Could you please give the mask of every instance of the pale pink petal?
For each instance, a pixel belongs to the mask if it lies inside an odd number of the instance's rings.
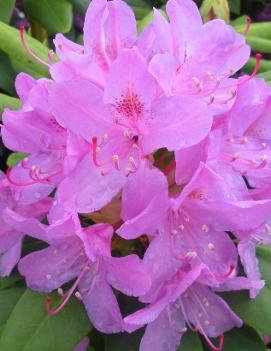
[[[114,60],[117,55],[122,48],[132,47],[136,38],[136,23],[134,15],[131,9],[124,1],[116,0],[109,2],[102,0],[93,0],[87,10],[84,27],[84,45],[86,53],[92,52],[96,59],[104,69],[107,69],[111,61]]]
[[[187,0],[169,0],[167,3],[166,8],[170,21],[174,43],[174,49],[175,53],[179,56],[180,62],[184,62],[183,61],[186,55],[187,46],[189,47],[190,42],[201,33],[202,23],[201,17],[198,9],[196,5],[193,1]]]

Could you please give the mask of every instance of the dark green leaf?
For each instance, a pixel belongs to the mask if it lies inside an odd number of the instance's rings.
[[[8,55],[1,51],[0,52],[0,89],[1,89],[8,93],[12,95],[15,95],[14,84],[15,77],[15,73],[13,69],[10,61]]]
[[[127,0],[126,2],[131,6],[135,14],[136,19],[139,20],[143,19],[151,10],[152,12],[152,7],[146,2],[148,1],[140,0]]]
[[[27,14],[30,18],[30,19],[34,19],[40,23],[50,34],[60,32],[64,33],[68,32],[71,28],[72,22],[72,7],[71,3],[67,0],[24,0],[24,3]]]
[[[84,16],[90,2],[89,0],[70,0],[70,2],[71,2],[73,6],[75,11],[79,12],[82,16]]]
[[[257,249],[257,255],[259,260],[260,268],[262,274],[262,278],[265,280],[266,286],[267,287],[270,289],[271,289],[271,247],[269,246],[258,246]],[[271,72],[269,72],[269,78],[271,81]]]
[[[13,286],[19,281],[22,279],[20,275],[16,274],[9,277],[0,277],[0,290],[12,287]]]
[[[111,335],[106,335],[105,338],[105,351],[138,351],[139,347],[140,341],[143,335],[143,331],[142,329],[140,330],[135,332],[131,334],[126,333]]]
[[[4,327],[15,305],[19,299],[22,294],[24,293],[25,289],[26,288],[20,287],[16,287],[12,288],[3,290],[0,291],[0,311],[1,309],[0,317],[0,334],[1,334]]]
[[[200,338],[198,333],[186,332],[182,338],[181,340],[181,344],[177,350],[178,351],[203,351],[203,346]]]
[[[19,99],[8,96],[0,93],[0,118],[3,111],[5,107],[12,109],[19,109],[21,104],[20,103]]]
[[[13,167],[15,166],[28,155],[24,153],[12,153],[8,156],[7,163],[8,167]]]
[[[241,11],[241,1],[239,0],[228,0],[228,1],[230,8],[231,12],[237,15],[239,15]]]
[[[15,3],[15,0],[0,0],[0,21],[2,21],[6,23],[9,23],[14,7]]]
[[[20,39],[20,35],[18,30],[9,26],[0,21],[0,50],[4,51],[9,56],[11,60],[20,63],[21,67],[30,70],[35,73],[35,77],[48,76],[48,68],[43,65],[32,58],[29,55],[24,49]],[[25,40],[34,53],[43,60],[48,62],[48,57],[49,49],[42,44],[38,41],[25,34]]]
[[[55,316],[48,315],[45,310],[45,301],[46,295],[34,292],[30,290],[26,290],[20,298],[14,308],[2,332],[0,340],[0,350],[17,351],[71,351],[89,332],[91,327],[84,309],[80,302],[73,298],[70,300],[60,313]],[[59,302],[59,298],[52,294],[54,305]]]
[[[271,303],[270,305],[271,297],[271,291],[265,287],[261,291],[255,300],[249,299],[247,292],[241,292],[223,293],[223,296],[228,303],[231,307],[240,317],[247,324],[253,328],[260,331],[266,335],[271,336]]]
[[[223,351],[259,351],[266,351],[265,345],[259,335],[255,330],[248,326],[245,326],[239,329],[234,329],[231,331],[225,334],[225,338],[223,347]]]

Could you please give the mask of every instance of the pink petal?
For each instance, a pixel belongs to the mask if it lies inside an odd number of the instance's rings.
[[[124,187],[122,197],[122,204],[121,217],[126,221],[117,231],[120,236],[127,238],[135,238],[139,236],[152,228],[154,224],[164,214],[168,207],[168,186],[166,177],[156,168],[151,169],[147,166],[142,166],[136,173],[129,176],[126,184]]]
[[[22,240],[22,238],[18,239],[17,243],[10,247],[6,252],[2,252],[0,258],[0,276],[6,276],[10,275],[11,272],[18,262],[21,256]]]
[[[105,280],[100,273],[94,276],[89,292],[82,294],[84,304],[91,322],[95,328],[104,333],[117,333],[122,331],[122,318],[118,304],[115,296],[111,288]],[[82,279],[82,287],[84,283]]]
[[[97,211],[110,202],[113,197],[119,192],[126,180],[125,176],[120,172],[113,170],[106,176],[101,175],[101,170],[92,164],[91,154],[85,156],[77,166],[63,182],[58,186],[57,199],[67,212],[76,212],[87,213]],[[70,189],[74,189],[71,193]]]
[[[140,344],[140,351],[150,351],[148,350],[157,351],[175,351],[180,343],[181,339],[183,333],[181,331],[185,326],[185,322],[182,316],[179,317],[179,321],[178,325],[173,324],[169,319],[168,313],[167,311],[163,311],[156,320],[148,324],[143,337]]]
[[[143,114],[148,112],[150,109],[151,103],[156,94],[156,86],[155,81],[151,74],[149,73],[147,64],[142,56],[140,56],[136,49],[122,51],[112,65],[107,78],[104,95],[104,101],[113,105],[117,103],[121,104],[121,102],[126,94],[134,96],[143,106]]]
[[[159,148],[165,147],[171,150],[177,150],[191,146],[198,143],[206,137],[210,130],[212,123],[212,115],[206,108],[206,106],[192,99],[180,97],[170,97],[168,98],[160,99],[155,104],[152,111],[153,118],[149,120],[148,130],[145,132],[145,136],[143,140],[143,145],[145,153],[150,153]]]
[[[183,62],[185,55],[187,45],[201,32],[202,22],[200,14],[198,9],[196,5],[193,1],[187,0],[168,0],[166,7],[172,29],[172,33],[174,41],[175,53],[179,56],[180,62]]]
[[[102,101],[102,90],[93,84],[83,79],[76,79],[71,81],[58,83],[53,86],[50,96],[50,104],[53,113],[59,123],[64,127],[70,129],[73,133],[78,134],[90,142],[93,136],[98,136],[102,135],[109,130],[110,134],[110,124],[104,120],[110,120],[108,109],[105,108]]]
[[[123,257],[114,257],[106,259],[106,268],[107,272],[106,276],[108,283],[118,290],[129,296],[139,296],[144,294],[149,288],[151,284],[151,280],[149,276],[145,271],[141,261],[136,254]]]
[[[107,69],[110,62],[114,60],[117,55],[122,48],[132,47],[136,39],[136,23],[134,15],[131,9],[124,1],[116,0],[109,2],[102,0],[93,0],[87,10],[84,27],[84,44],[86,53],[92,52],[98,62],[100,62],[100,65]]]
[[[18,267],[21,275],[25,276],[27,285],[30,288],[36,291],[45,292],[49,292],[54,290],[73,279],[79,274],[81,268],[80,265],[74,265],[82,246],[80,240],[75,237],[67,237],[63,240],[59,240],[53,245],[45,249],[39,251],[33,252],[20,260]]]

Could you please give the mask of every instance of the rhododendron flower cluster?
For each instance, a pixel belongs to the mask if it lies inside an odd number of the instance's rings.
[[[255,298],[263,286],[256,256],[256,246],[271,243],[271,91],[263,79],[255,78],[260,62],[259,54],[255,69],[251,76],[235,75],[249,59],[250,51],[245,35],[238,34],[222,20],[212,20],[204,25],[193,0],[168,0],[165,15],[154,9],[152,22],[137,36],[134,13],[123,0],[92,0],[86,15],[83,45],[75,44],[59,33],[54,40],[57,59],[46,63],[51,77],[36,80],[22,72],[16,79],[16,89],[22,103],[21,110],[4,110],[1,134],[4,143],[9,149],[26,155],[18,164],[1,175],[0,214],[2,221],[0,240],[0,274],[7,277],[17,263],[20,274],[24,276],[28,287],[39,292],[57,291],[64,301],[54,308],[49,297],[45,302],[47,312],[52,315],[60,312],[73,294],[83,303],[92,324],[102,333],[132,332],[146,325],[139,351],[175,351],[181,342],[182,335],[189,329],[200,333],[213,350],[222,350],[225,331],[242,326],[242,321],[219,295],[220,291],[248,290],[251,298]],[[117,298],[119,293],[138,298],[143,307],[129,315],[122,315]],[[21,248],[24,234],[46,242],[46,248],[21,256]],[[138,243],[142,251],[129,250],[131,240]],[[23,44],[30,55],[34,55],[24,42],[23,29],[20,30]],[[220,337],[218,345],[210,339]],[[70,282],[70,290],[62,287]]]

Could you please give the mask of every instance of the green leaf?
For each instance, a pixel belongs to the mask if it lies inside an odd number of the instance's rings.
[[[141,33],[146,26],[152,22],[153,18],[153,12],[151,12],[153,11],[149,12],[144,18],[137,22],[137,30],[139,34]]]
[[[112,335],[106,335],[105,338],[105,350],[103,351],[138,351],[140,342],[144,332],[142,329],[131,334],[125,333],[118,334]]]
[[[239,0],[228,0],[228,1],[230,8],[231,12],[237,15],[239,15],[241,12],[241,1]]]
[[[256,63],[256,59],[253,57],[251,57],[248,61],[246,65],[242,68],[242,70],[248,73],[252,73],[254,69]],[[259,72],[260,73],[271,70],[271,61],[262,59],[260,63]]]
[[[209,14],[212,9],[213,4],[213,0],[203,0],[203,1],[201,5],[200,10],[201,15],[204,20],[204,21],[208,21]]]
[[[4,108],[8,108],[13,109],[15,110],[20,108],[21,104],[19,99],[8,96],[0,93],[0,115],[1,115],[4,109]]]
[[[0,334],[1,334],[10,315],[15,305],[19,299],[22,294],[24,293],[25,289],[24,287],[16,287],[12,288],[3,290],[0,290],[0,311],[1,309],[0,318]]]
[[[269,71],[267,71],[257,74],[257,77],[266,79],[267,80],[271,80],[271,70]]]
[[[44,76],[48,76],[48,68],[43,65],[32,58],[24,49],[20,39],[20,35],[18,30],[0,21],[0,50],[4,51],[8,56],[9,54],[10,59],[16,61],[20,63],[22,68],[29,69],[35,73],[36,78]],[[25,34],[25,40],[27,44],[35,54],[43,60],[48,62],[48,57],[49,49],[42,44],[38,41]]]
[[[8,55],[1,51],[0,52],[0,88],[6,92],[12,95],[15,95],[14,84],[15,77],[15,73],[12,66],[9,58]]]
[[[27,157],[27,154],[23,153],[12,153],[8,156],[7,163],[8,167],[13,167],[15,166],[22,160],[26,157]]]
[[[262,277],[265,281],[267,289],[268,287],[271,291],[271,247],[269,246],[258,246],[257,249],[257,255],[259,260],[260,268],[262,275]],[[269,80],[271,80],[271,71],[269,71]]]
[[[248,36],[247,38],[247,42],[251,47],[253,50],[258,52],[265,53],[271,53],[271,40],[270,40],[263,38],[251,36]]]
[[[0,0],[0,21],[2,21],[6,23],[9,23],[11,17],[15,4],[15,0]]]
[[[259,335],[255,330],[248,326],[245,326],[240,329],[236,328],[229,332],[225,334],[225,338],[223,346],[223,351],[259,351],[266,351],[266,349],[265,345]]]
[[[70,2],[66,0],[24,0],[24,4],[27,14],[30,18],[36,20],[51,34],[59,32],[66,33],[71,29],[72,21],[72,6]]]
[[[0,290],[9,288],[13,286],[19,281],[22,279],[20,275],[16,274],[8,277],[0,277]]]
[[[130,6],[131,6],[135,14],[135,16],[137,20],[142,20],[151,10],[152,12],[152,8],[146,1],[142,0],[126,0],[126,3]]]
[[[261,291],[255,300],[249,298],[247,292],[238,292],[224,293],[222,294],[225,299],[229,304],[233,310],[237,313],[244,322],[253,328],[260,331],[266,335],[271,336],[271,303],[270,305],[271,297],[271,291],[265,287]]]
[[[181,345],[178,347],[177,351],[203,351],[203,346],[201,342],[201,340],[198,333],[186,332],[182,338],[181,341]]]
[[[57,315],[53,316],[48,315],[45,310],[45,294],[37,293],[30,290],[26,290],[17,302],[6,323],[0,339],[0,350],[15,351],[71,351],[89,332],[91,327],[84,309],[81,303],[74,298],[70,299],[66,306]],[[59,303],[59,298],[55,294],[50,296],[53,298],[54,304]]]
[[[228,2],[227,0],[222,0],[218,1],[217,0],[213,1],[213,11],[216,17],[216,18],[220,18],[224,20],[225,22],[229,23],[230,19],[230,11],[229,7]]]
[[[241,25],[241,26],[245,26],[245,28],[247,24],[247,20],[248,16],[246,15],[241,15],[243,16],[238,17],[235,19],[231,21],[231,25],[235,27]]]
[[[70,0],[70,2],[71,2],[73,6],[75,11],[79,12],[81,16],[84,16],[90,2],[89,0]]]

